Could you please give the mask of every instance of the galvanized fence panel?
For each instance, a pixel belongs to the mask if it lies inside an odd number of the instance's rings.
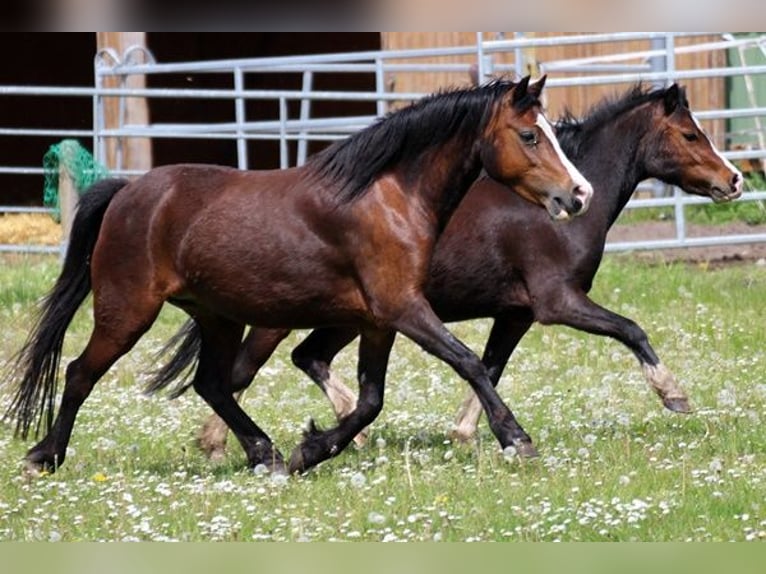
[[[218,139],[236,142],[236,167],[247,170],[252,163],[247,143],[259,140],[278,144],[280,168],[304,163],[309,143],[339,140],[366,126],[395,105],[423,97],[423,92],[395,92],[385,79],[391,74],[433,74],[437,72],[456,72],[467,77],[474,68],[482,79],[498,73],[523,73],[525,68],[522,56],[524,49],[555,45],[592,45],[640,40],[650,42],[651,49],[536,63],[540,71],[548,74],[547,92],[574,86],[599,86],[641,82],[660,84],[702,78],[752,78],[766,73],[766,66],[743,63],[727,66],[677,70],[675,57],[695,51],[728,50],[764,50],[766,37],[738,38],[724,34],[719,41],[694,42],[701,34],[637,33],[571,35],[558,37],[527,37],[520,34],[499,39],[478,32],[474,45],[427,49],[375,51],[304,56],[235,59],[197,62],[159,63],[143,49],[139,59],[134,47],[121,56],[107,49],[95,57],[95,85],[91,88],[0,86],[0,102],[3,95],[70,96],[93,98],[93,130],[11,130],[0,127],[0,134],[28,137],[45,136],[91,138],[95,157],[116,175],[135,176],[142,172],[124,165],[119,143],[131,138],[172,139],[181,142],[191,139]],[[202,118],[205,103],[216,99],[231,102],[231,120],[218,122],[131,125],[119,120],[117,126],[105,126],[105,99],[117,97],[121,103],[135,98],[180,99],[199,103]],[[644,249],[766,241],[766,234],[727,235],[699,238],[686,236],[685,207],[709,201],[674,190],[663,195],[651,181],[640,185],[640,191],[651,191],[650,197],[634,197],[628,204],[628,209],[664,206],[674,208],[676,237],[606,245],[609,250]],[[155,84],[174,74],[208,74],[231,75],[231,88],[212,89],[157,87],[136,89],[124,87],[130,75],[152,76]],[[374,77],[374,91],[315,90],[318,76],[329,73],[366,74]],[[697,100],[692,103],[701,122],[754,117],[759,123],[766,112],[754,99],[752,105],[733,109],[714,109]],[[315,101],[374,102],[375,114],[318,118],[312,112]],[[255,74],[301,74],[301,90],[246,89],[247,78]],[[277,103],[278,115],[272,119],[249,119],[245,103],[255,101]],[[724,151],[730,160],[751,159],[766,161],[762,136],[751,149]],[[21,173],[39,177],[43,171],[39,166],[0,166],[0,173]],[[59,248],[0,245],[0,251],[54,251]],[[764,201],[766,190],[748,191],[740,201]],[[111,165],[106,151],[108,139],[119,142]],[[120,88],[104,88],[105,80],[118,77]],[[467,55],[466,64],[439,60]],[[290,103],[299,110],[297,117],[290,117]],[[21,209],[0,206],[0,212],[17,211]],[[677,45],[680,38],[689,45]]]

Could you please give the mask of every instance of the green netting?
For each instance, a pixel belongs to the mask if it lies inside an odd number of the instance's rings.
[[[54,211],[52,215],[56,221],[60,221],[59,176],[62,166],[67,172],[78,193],[82,192],[95,182],[108,176],[109,172],[105,167],[95,161],[90,153],[75,140],[67,139],[51,146],[43,157],[44,181],[44,191],[43,202],[45,206],[52,207]]]

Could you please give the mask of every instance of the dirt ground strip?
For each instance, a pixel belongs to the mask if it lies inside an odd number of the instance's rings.
[[[754,242],[735,245],[722,245],[649,250],[636,250],[632,252],[636,257],[650,261],[686,261],[694,263],[721,264],[744,262],[753,262],[766,266],[766,242]],[[670,239],[675,238],[675,223],[671,221],[656,221],[624,225],[616,225],[609,231],[608,242],[623,242],[628,241]],[[705,237],[723,235],[743,235],[766,234],[766,225],[754,226],[739,222],[734,222],[721,225],[696,225],[686,223],[686,237]]]

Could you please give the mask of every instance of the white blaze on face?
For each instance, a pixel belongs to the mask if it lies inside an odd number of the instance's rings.
[[[737,192],[740,192],[743,180],[743,174],[725,157],[722,154],[713,143],[694,114],[691,114],[692,119],[697,127],[707,140],[715,154],[717,155],[728,169],[732,171],[732,174],[737,176],[736,181],[736,186]]]
[[[583,204],[586,209],[593,195],[593,189],[590,183],[579,171],[564,153],[556,137],[552,127],[543,114],[538,113],[536,123],[551,143],[560,160],[565,167],[575,185],[580,188],[580,192],[579,197]]]

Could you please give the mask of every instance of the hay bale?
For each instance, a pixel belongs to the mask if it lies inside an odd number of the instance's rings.
[[[40,213],[0,214],[0,244],[23,244],[46,245],[58,245],[62,239],[62,232],[61,225],[55,222],[48,214]]]

